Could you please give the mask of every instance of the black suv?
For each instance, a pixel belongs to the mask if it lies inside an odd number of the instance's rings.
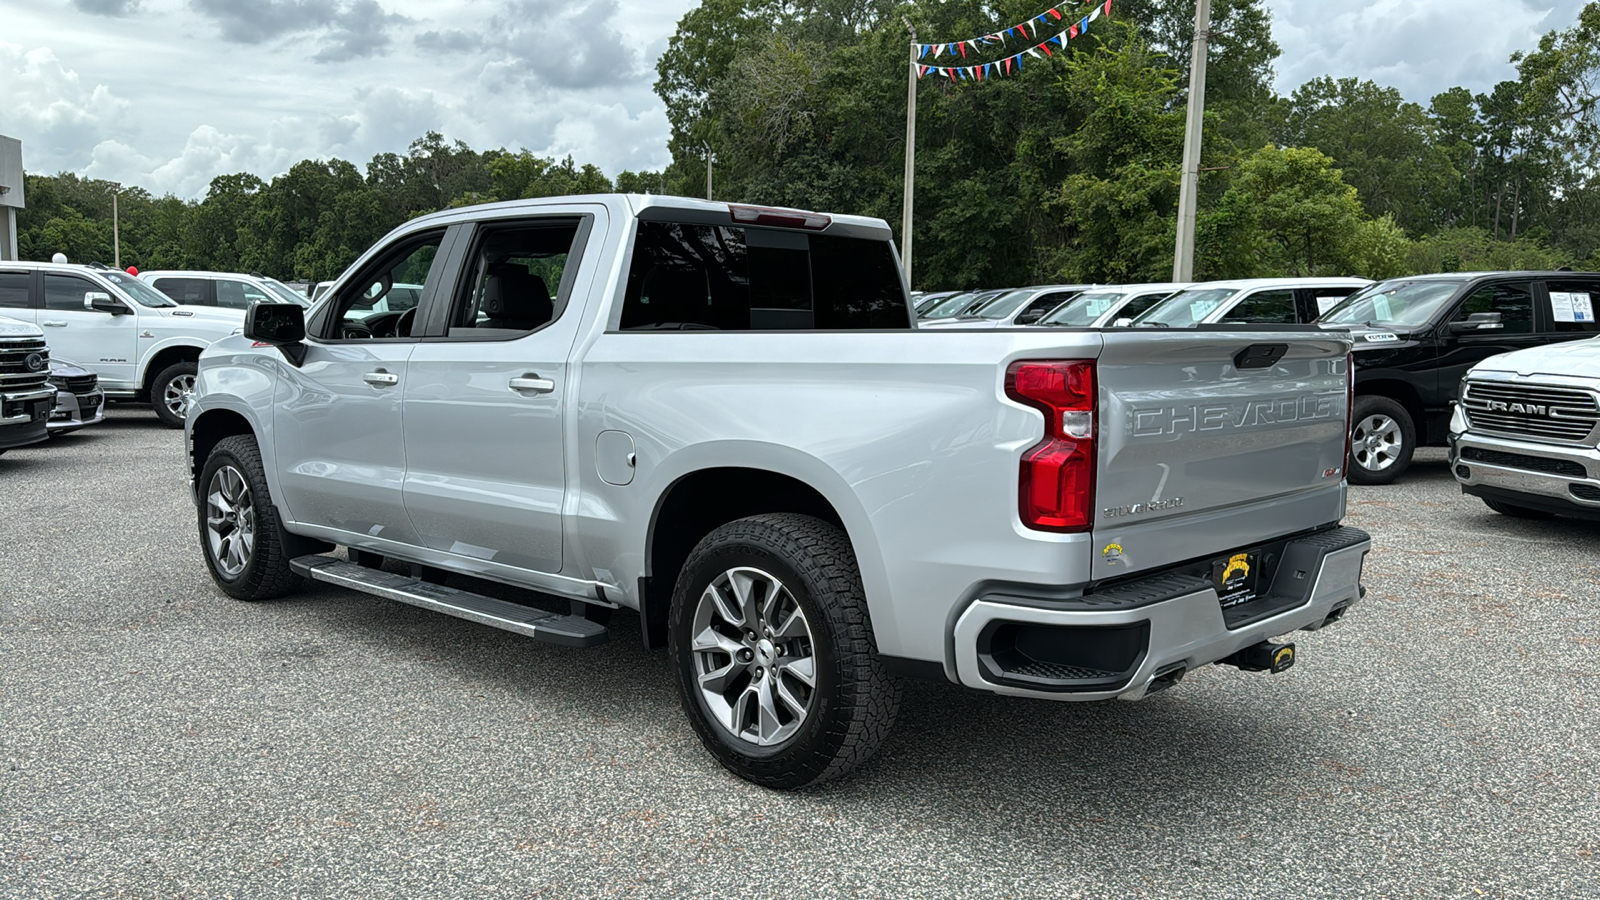
[[[1452,401],[1457,399],[1461,377],[1475,363],[1498,354],[1551,343],[1600,335],[1595,313],[1600,307],[1600,274],[1561,272],[1456,273],[1398,278],[1375,284],[1352,296],[1318,320],[1318,324],[1350,328],[1355,340],[1355,396],[1348,478],[1355,484],[1387,484],[1407,470],[1416,446],[1445,444]]]

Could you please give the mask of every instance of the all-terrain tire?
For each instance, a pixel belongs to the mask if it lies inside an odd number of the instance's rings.
[[[161,422],[171,428],[182,428],[185,423],[188,401],[188,394],[192,392],[198,364],[191,360],[184,360],[168,366],[158,373],[150,385],[150,399],[153,410]]]
[[[264,600],[282,596],[303,586],[304,580],[288,566],[296,539],[282,530],[269,490],[259,451],[254,439],[246,434],[223,438],[210,451],[198,481],[198,525],[202,552],[212,577],[223,592],[236,599],[249,601]],[[241,496],[248,499],[250,539],[247,551],[229,557],[227,537],[231,534],[236,541],[242,540]],[[225,506],[233,508],[232,531],[227,529]],[[218,519],[221,538],[213,532],[213,518]],[[235,475],[247,493],[238,493]],[[232,488],[233,499],[226,497]]]
[[[848,538],[840,529],[813,517],[782,513],[752,516],[723,525],[706,536],[691,552],[676,582],[669,619],[670,649],[676,667],[681,700],[691,723],[706,748],[726,769],[756,784],[778,789],[799,789],[841,777],[870,759],[889,732],[899,707],[900,685],[878,656],[858,567]],[[700,679],[708,654],[695,649],[697,610],[713,588],[735,572],[760,572],[777,580],[804,617],[815,682],[809,693],[808,712],[791,720],[795,731],[785,739],[764,747],[736,733],[714,713]],[[769,676],[776,683],[781,669],[773,667]],[[783,653],[799,654],[792,642]]]

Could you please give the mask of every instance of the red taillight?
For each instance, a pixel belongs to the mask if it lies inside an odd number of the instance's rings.
[[[736,205],[729,204],[729,210],[733,222],[741,224],[752,224],[812,230],[824,230],[831,224],[831,217],[825,214],[787,209]]]
[[[1030,528],[1061,532],[1080,532],[1092,529],[1093,519],[1096,426],[1094,415],[1096,398],[1093,361],[1023,361],[1012,364],[1007,372],[1006,393],[1011,399],[1043,411],[1046,423],[1044,439],[1023,454],[1020,470],[1019,495],[1021,519]]]

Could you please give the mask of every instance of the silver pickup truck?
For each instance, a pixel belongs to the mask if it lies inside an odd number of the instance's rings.
[[[406,223],[362,256],[313,308],[256,304],[241,336],[220,341],[203,353],[187,427],[203,556],[226,594],[252,601],[286,594],[308,577],[574,647],[605,641],[611,610],[635,613],[644,642],[671,652],[684,706],[704,745],[729,769],[759,784],[792,789],[841,775],[873,754],[895,718],[901,676],[922,676],[1002,694],[1063,700],[1138,699],[1211,662],[1277,672],[1293,662],[1293,646],[1271,638],[1332,623],[1359,599],[1367,534],[1339,524],[1345,511],[1350,339],[1344,333],[1251,326],[1174,330],[1010,329],[965,333],[915,330],[890,231],[881,220],[668,198],[614,195],[533,200],[444,211]],[[372,300],[399,284],[424,285],[417,307],[371,316]],[[569,601],[565,614],[506,597],[506,586]]]

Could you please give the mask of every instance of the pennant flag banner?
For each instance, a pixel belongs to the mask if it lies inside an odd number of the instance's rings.
[[[1046,26],[1068,20],[1063,11],[1080,7],[1084,0],[1068,0],[1024,22],[993,33],[957,42],[918,45],[918,59],[937,59],[945,54],[965,60],[969,47],[973,52],[997,44],[1003,45],[1014,41],[1026,42],[1038,39],[1038,31],[1041,24]],[[1109,14],[1109,0],[1088,0],[1089,3]]]
[[[1068,41],[1086,33],[1090,24],[1103,15],[1109,16],[1113,0],[1094,0],[1094,6],[1088,13],[1066,28],[1036,44],[1022,48],[1019,52],[998,61],[966,66],[941,66],[918,64],[917,79],[929,76],[946,77],[953,81],[966,80],[981,81],[992,77],[1012,75],[1022,71],[1024,56],[1042,59],[1053,55],[1052,46],[1064,49]],[[958,56],[964,60],[966,56],[965,45],[971,44],[975,51],[985,38],[954,44],[939,44],[921,45],[924,58],[930,53],[935,60],[943,52],[950,52],[953,61]],[[1065,21],[1059,13],[1064,4],[1007,31],[1026,35],[1029,41],[1037,40],[1037,34],[1027,30],[1025,26],[1050,17]]]

